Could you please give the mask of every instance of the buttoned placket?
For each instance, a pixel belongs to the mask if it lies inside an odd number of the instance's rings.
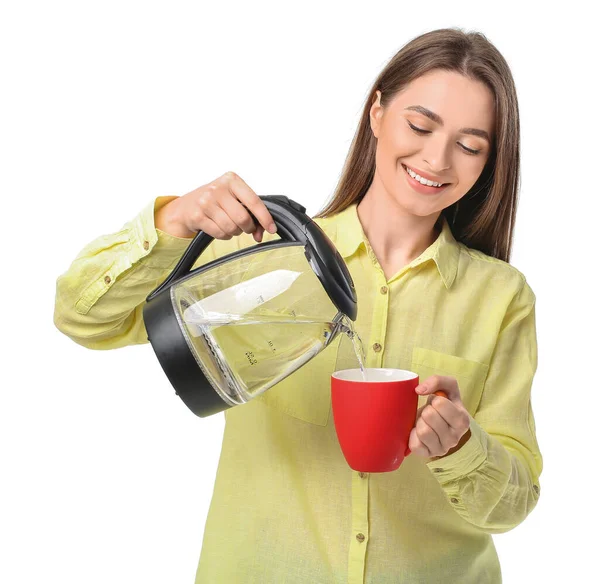
[[[370,532],[368,511],[369,505],[369,473],[352,471],[352,531],[349,546],[348,584],[363,584],[364,580],[366,555]],[[373,266],[372,281],[376,282],[372,292],[376,295],[373,307],[372,324],[369,345],[366,349],[367,356],[366,367],[382,367],[387,323],[390,289],[383,272],[371,250],[368,252]]]
[[[374,291],[375,297],[373,308],[370,347],[367,357],[367,367],[374,367],[378,368],[382,367],[386,333],[389,301],[390,294],[388,284],[382,269],[380,268],[376,270],[376,278]]]
[[[352,531],[349,546],[348,579],[348,584],[364,584],[365,564],[367,547],[369,539],[369,520],[368,516],[369,486],[369,477],[368,473],[352,471]]]

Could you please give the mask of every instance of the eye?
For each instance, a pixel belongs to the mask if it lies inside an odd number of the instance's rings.
[[[409,121],[408,124],[412,130],[419,134],[427,134],[431,133],[431,132],[417,127],[412,124]]]
[[[409,122],[407,122],[411,129],[416,133],[420,135],[424,135],[429,134],[432,132],[417,127],[412,124]],[[482,150],[475,150],[468,148],[460,143],[459,144],[461,147],[467,154],[471,155],[475,155],[479,154]]]

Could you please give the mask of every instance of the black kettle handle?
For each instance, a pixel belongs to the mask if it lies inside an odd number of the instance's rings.
[[[277,233],[283,241],[289,241],[306,243],[306,233],[298,226],[308,223],[311,219],[305,215],[306,208],[287,197],[280,195],[267,195],[259,197],[268,209],[277,227]],[[187,275],[198,258],[213,240],[214,237],[200,230],[193,239],[190,244],[169,276],[147,297],[147,301],[151,300],[183,276]],[[256,218],[250,213],[257,224]]]

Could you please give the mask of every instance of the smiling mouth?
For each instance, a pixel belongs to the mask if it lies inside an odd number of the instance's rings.
[[[403,164],[401,162],[401,165],[405,171],[408,176],[409,176],[415,180],[417,180],[408,173],[408,168]],[[441,186],[437,187],[432,187],[435,188],[440,188],[440,189],[452,183],[441,183]],[[425,186],[430,186],[428,185],[422,185]],[[436,182],[438,181],[434,181],[432,182]],[[419,182],[421,181],[416,181]]]

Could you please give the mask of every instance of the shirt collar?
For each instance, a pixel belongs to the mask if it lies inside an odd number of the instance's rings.
[[[454,237],[446,217],[441,214],[442,230],[435,241],[419,256],[409,264],[412,268],[428,260],[433,260],[447,289],[451,287],[456,277],[460,252],[460,245]],[[331,218],[336,225],[332,238],[336,247],[344,259],[350,257],[362,245],[368,253],[370,246],[359,219],[357,209],[357,203],[354,203]]]

